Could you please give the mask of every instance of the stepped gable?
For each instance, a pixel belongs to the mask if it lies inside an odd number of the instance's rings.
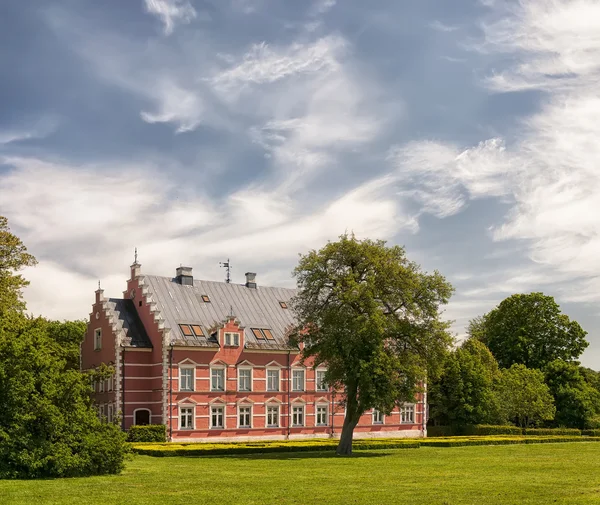
[[[155,306],[155,310],[164,323],[164,328],[171,331],[171,344],[198,347],[219,347],[215,332],[234,316],[240,327],[244,329],[244,347],[251,349],[280,350],[298,350],[297,346],[290,346],[285,331],[296,322],[290,309],[282,307],[281,302],[287,304],[296,293],[295,289],[279,288],[258,286],[254,283],[246,285],[193,279],[189,284],[182,284],[174,278],[160,276],[144,275],[142,281]],[[185,336],[179,328],[180,324],[200,325],[204,336]],[[269,329],[273,337],[273,340],[257,339],[251,328]]]
[[[120,341],[122,345],[129,347],[152,348],[152,344],[140,319],[132,301],[128,299],[110,298],[104,302],[103,307],[108,315],[114,331],[120,335]]]

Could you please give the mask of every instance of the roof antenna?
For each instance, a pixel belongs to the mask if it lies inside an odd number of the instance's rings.
[[[230,283],[230,271],[231,269],[229,257],[226,262],[219,262],[220,266],[226,269],[226,277],[225,281],[226,283]]]

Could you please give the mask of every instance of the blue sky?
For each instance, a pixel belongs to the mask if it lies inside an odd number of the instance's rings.
[[[225,275],[217,263],[231,257],[234,281],[242,283],[244,271],[256,271],[258,284],[292,286],[291,272],[300,254],[352,230],[360,237],[380,238],[405,246],[409,257],[428,270],[438,269],[457,287],[446,313],[459,337],[469,319],[486,312],[511,293],[539,290],[556,297],[562,308],[588,331],[591,344],[582,363],[597,369],[600,356],[600,220],[600,121],[600,4],[594,0],[426,0],[414,1],[123,0],[4,0],[0,5],[0,210],[40,263],[25,273],[32,283],[25,294],[31,311],[58,318],[87,318],[98,278],[109,296],[122,293],[136,246],[144,272],[171,276],[178,264],[192,265],[196,278],[221,279]]]

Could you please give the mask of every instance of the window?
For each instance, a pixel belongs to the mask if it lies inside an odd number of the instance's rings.
[[[239,427],[242,428],[251,428],[251,407],[248,406],[238,407],[238,411]]]
[[[110,404],[108,406],[108,421],[111,422],[113,421],[113,406],[114,405]]]
[[[188,429],[190,430],[194,428],[194,407],[180,407],[180,429]]]
[[[113,391],[114,376],[112,374],[108,379],[108,391]]]
[[[327,405],[318,405],[316,408],[316,425],[319,426],[326,426],[328,423],[328,409]]]
[[[382,412],[376,409],[373,409],[373,424],[383,424],[383,416]]]
[[[180,324],[179,326],[184,336],[190,337],[194,335],[193,334],[192,330],[189,325],[185,324]]]
[[[216,407],[211,407],[211,428],[224,428],[224,407],[218,406]]]
[[[208,295],[202,295],[201,297],[203,302],[208,303],[210,303],[210,299]]]
[[[275,339],[270,329],[252,328],[251,329],[254,335],[257,340],[275,340]]]
[[[278,427],[279,425],[279,406],[267,406],[267,414],[266,421],[267,427]]]
[[[294,406],[292,409],[292,426],[304,426],[304,406]]]
[[[191,328],[195,336],[199,337],[204,336],[204,334],[201,327],[198,325],[191,325]]]
[[[252,391],[252,369],[245,369],[238,369],[238,391]]]
[[[325,374],[325,370],[317,370],[316,373],[316,390],[319,391],[327,391],[328,387],[324,380]]]
[[[228,346],[235,346],[235,347],[239,346],[239,333],[232,333],[228,332],[226,333],[225,334],[225,345]]]
[[[279,391],[279,369],[267,369],[267,391]]]
[[[401,423],[414,423],[414,413],[415,408],[414,405],[404,405],[401,409]]]
[[[282,309],[287,309],[288,307],[286,302],[282,301],[279,302],[279,303]]]
[[[100,405],[99,408],[99,416],[101,420],[104,416],[104,405]]]
[[[211,368],[211,391],[224,391],[225,377],[225,370],[222,368]]]
[[[96,329],[94,333],[94,350],[100,350],[101,348],[101,340],[102,334],[101,329]]]
[[[100,381],[99,379],[99,393],[103,393],[104,391],[105,380],[101,379]]]
[[[304,386],[305,370],[302,369],[298,370],[292,370],[292,391],[304,391]]]
[[[179,391],[194,391],[194,381],[195,383],[194,376],[194,368],[190,367],[179,367]]]

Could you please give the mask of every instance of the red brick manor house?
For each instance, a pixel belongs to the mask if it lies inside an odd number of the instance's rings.
[[[257,286],[254,273],[246,273],[246,284],[194,280],[191,267],[178,267],[175,278],[141,274],[141,265],[135,261],[122,298],[105,298],[102,290],[98,288],[81,352],[81,370],[93,369],[103,363],[113,365],[116,372],[110,379],[95,384],[95,400],[100,414],[110,420],[121,412],[123,430],[134,424],[166,424],[170,440],[219,440],[276,439],[339,436],[344,418],[342,395],[331,390],[323,380],[324,368],[299,363],[299,347],[289,345],[285,329],[294,324],[294,317],[287,304],[296,290]],[[387,416],[377,411],[368,412],[361,419],[355,430],[355,437],[420,437],[425,435],[425,398],[421,396],[415,404],[407,404]]]

